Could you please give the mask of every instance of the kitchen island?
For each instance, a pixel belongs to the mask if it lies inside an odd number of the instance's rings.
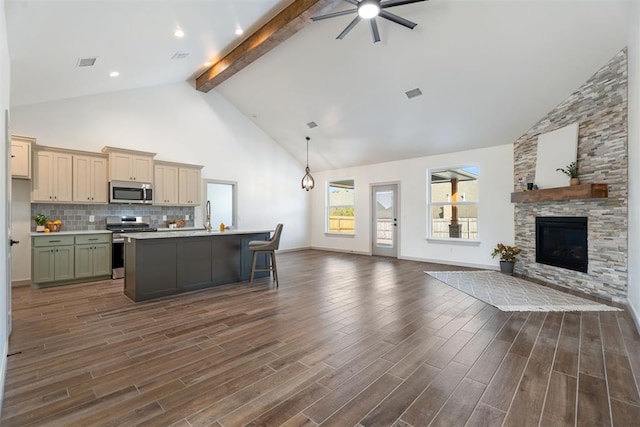
[[[272,230],[227,230],[223,231],[189,230],[146,233],[129,233],[125,235],[125,263],[124,292],[127,297],[137,302],[219,285],[247,281],[250,277],[252,252],[248,247],[248,242],[254,240],[268,240]],[[254,277],[266,277],[270,273],[266,272]],[[265,264],[265,259],[259,259],[258,264]]]

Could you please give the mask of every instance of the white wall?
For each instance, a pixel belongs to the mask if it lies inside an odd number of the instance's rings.
[[[399,215],[400,237],[399,258],[463,265],[497,268],[498,261],[491,258],[490,254],[497,242],[512,244],[514,237],[513,206],[510,202],[510,194],[513,190],[513,145],[509,144],[489,148],[425,157],[353,168],[312,173],[317,185],[310,193],[312,198],[311,247],[367,254],[371,254],[370,209],[370,184],[400,181],[400,210]],[[426,241],[426,194],[427,168],[472,165],[479,166],[479,245],[440,243]],[[327,181],[354,177],[356,189],[356,235],[352,237],[325,235],[325,205]]]
[[[12,110],[11,123],[13,133],[35,137],[40,145],[99,152],[105,145],[158,153],[155,159],[203,165],[203,178],[237,181],[238,185],[238,226],[245,229],[272,228],[280,221],[285,225],[281,243],[281,249],[308,247],[308,205],[307,194],[299,188],[299,181],[304,171],[304,167],[214,90],[206,94],[197,92],[188,82],[17,107]],[[196,208],[196,225],[203,224],[202,208]]]
[[[0,285],[0,406],[1,412],[6,374],[6,366],[8,347],[8,326],[7,321],[10,304],[10,284],[6,273],[11,271],[7,256],[8,230],[9,224],[6,207],[8,202],[6,189],[7,185],[6,156],[8,142],[4,131],[5,127],[4,113],[9,107],[9,99],[10,65],[6,33],[6,25],[4,9],[4,0],[0,0],[0,96],[1,132],[0,141],[2,141],[0,153],[0,196],[0,239]]]
[[[629,193],[628,204],[628,302],[637,325],[640,330],[640,170],[638,166],[640,162],[640,34],[640,6],[638,2],[632,2],[630,18],[631,20],[628,47],[628,160],[629,167],[628,178]]]

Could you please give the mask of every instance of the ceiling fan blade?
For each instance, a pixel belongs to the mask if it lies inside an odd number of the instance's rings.
[[[382,9],[397,6],[403,5],[420,2],[427,1],[425,0],[387,0],[381,2],[380,6]]]
[[[357,6],[359,2],[356,0],[342,0],[344,1],[351,4],[355,6]]]
[[[372,33],[372,35],[374,43],[380,42],[380,37],[377,24],[375,18],[373,18],[369,20]]]
[[[412,29],[418,24],[413,22],[392,13],[388,12],[384,10],[380,10],[379,16],[386,19],[396,23],[404,26],[410,29]]]
[[[358,15],[351,22],[337,37],[337,39],[343,39],[353,28],[362,18]]]
[[[317,16],[311,18],[313,21],[317,21],[330,18],[341,16],[357,12],[357,9],[350,9],[348,10],[340,11]]]

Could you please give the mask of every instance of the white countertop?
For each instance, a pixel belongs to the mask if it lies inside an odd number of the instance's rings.
[[[272,233],[274,230],[226,230],[223,232],[216,230],[209,232],[203,229],[195,229],[182,231],[182,229],[178,230],[152,232],[132,233],[126,233],[121,236],[128,240],[135,239],[142,240],[166,238],[202,237],[211,236],[234,235],[265,233]]]
[[[31,232],[30,235],[33,236],[41,236],[62,235],[71,235],[94,234],[111,234],[112,232],[108,230],[74,230],[76,231],[70,230],[72,231],[67,231],[51,232],[47,233],[43,232]]]
[[[156,228],[158,232],[173,232],[186,231],[203,230],[202,226],[198,227],[191,227],[171,228],[164,227],[160,228]]]

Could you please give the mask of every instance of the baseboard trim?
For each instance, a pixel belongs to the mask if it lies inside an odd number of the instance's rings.
[[[629,299],[627,297],[627,302],[626,307],[628,311],[633,319],[636,327],[636,331],[640,333],[640,314],[636,309],[631,303]]]
[[[26,286],[30,286],[31,282],[30,279],[26,279],[28,280],[15,280],[11,282],[11,286],[13,287]]]
[[[358,251],[350,250],[343,250],[332,248],[328,248],[313,246],[312,246],[308,249],[317,250],[331,252],[343,253],[350,254],[365,255],[372,256],[371,252]]]
[[[4,347],[2,352],[0,352],[0,356],[2,359],[0,362],[0,418],[2,414],[3,400],[4,395],[7,371],[7,361],[9,345],[8,336],[4,343]]]
[[[280,253],[297,252],[311,249],[311,247],[307,247],[309,246],[305,247],[292,248],[284,249],[278,249],[277,253]]]
[[[429,259],[413,257],[408,257],[403,256],[397,258],[399,259],[413,261],[433,263],[438,264],[455,266],[462,267],[475,268],[487,270],[493,270],[498,271],[500,270],[499,266],[478,264],[473,263],[455,262],[443,260]]]

